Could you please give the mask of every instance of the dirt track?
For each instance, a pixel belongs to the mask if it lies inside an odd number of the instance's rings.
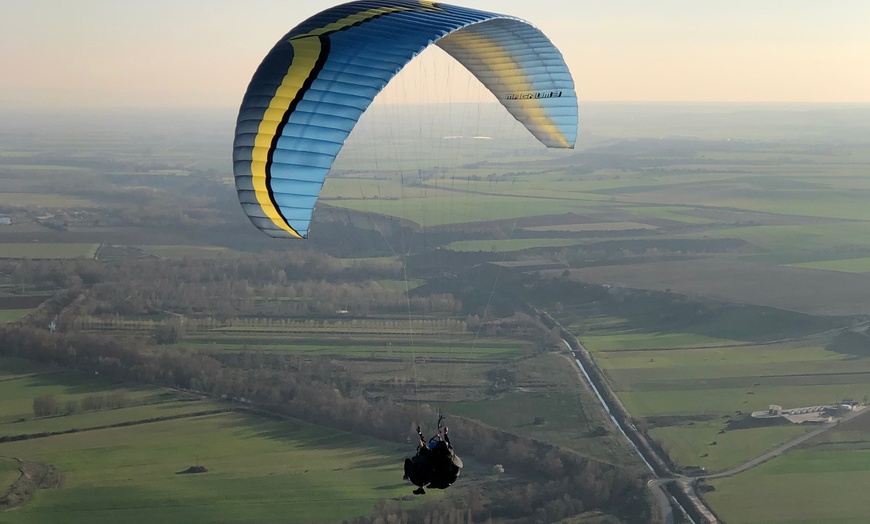
[[[17,508],[26,504],[30,501],[38,489],[54,489],[60,486],[61,476],[60,472],[52,465],[26,461],[14,458],[19,464],[19,470],[21,474],[18,479],[0,499],[0,512]]]

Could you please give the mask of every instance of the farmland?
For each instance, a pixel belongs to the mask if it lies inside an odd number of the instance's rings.
[[[210,281],[183,284],[200,301],[169,300],[156,281],[147,297],[121,304],[124,314],[113,313],[112,293],[88,297],[62,320],[73,330],[100,336],[151,339],[174,329],[158,348],[167,354],[264,355],[308,363],[321,375],[340,374],[368,398],[406,403],[411,396],[525,436],[546,440],[617,464],[632,464],[620,439],[597,430],[604,423],[569,369],[537,339],[503,319],[530,302],[549,311],[581,339],[636,422],[665,450],[677,468],[700,465],[713,472],[730,468],[806,431],[799,426],[747,424],[747,413],[775,404],[791,407],[866,398],[870,374],[866,337],[870,290],[866,108],[767,107],[762,123],[755,108],[658,106],[590,106],[576,151],[549,152],[496,123],[474,135],[427,124],[396,129],[413,118],[410,109],[385,132],[374,119],[360,123],[327,180],[305,249],[335,255],[346,274],[318,275],[316,264],[284,265],[303,255],[292,248],[268,262],[284,272],[271,283],[255,283],[252,270],[218,272],[221,261],[288,249],[285,244],[256,235],[235,202],[223,134],[196,135],[195,129],[230,129],[217,115],[201,115],[184,126],[166,125],[168,114],[148,117],[164,134],[143,133],[148,126],[130,125],[125,140],[93,123],[83,128],[88,138],[65,135],[54,128],[51,154],[11,140],[0,147],[0,210],[13,224],[0,227],[4,293],[27,294],[32,290],[17,288],[20,266],[34,259],[116,268],[128,283],[148,264],[200,261],[227,290]],[[785,500],[788,488],[751,489],[782,478],[803,499],[835,496],[837,482],[860,482],[867,469],[862,458],[851,470],[834,452],[850,443],[842,441],[801,449],[732,479],[717,480],[707,499],[727,521],[785,522],[801,512],[764,514],[765,500]],[[147,390],[129,390],[132,405],[117,412],[76,413],[84,428],[116,423],[126,416],[145,419],[162,412],[191,415],[193,403],[158,403]],[[280,423],[234,412],[160,422],[187,439],[198,423],[231,450],[241,445],[227,429]],[[206,521],[211,500],[191,479],[170,477],[185,516]],[[143,471],[145,490],[124,483],[115,516],[135,520],[129,509],[138,495],[154,507],[168,493]],[[402,295],[387,313],[355,300],[349,290],[366,271],[364,294]],[[827,513],[805,503],[796,506],[818,522],[857,520],[853,505]],[[41,376],[15,379],[35,392],[83,397]],[[409,309],[414,298],[453,293],[453,310]],[[9,425],[31,408],[12,388],[0,411]],[[280,439],[259,437],[237,428],[238,437],[265,453],[284,453]],[[267,519],[265,505],[227,506],[227,519]],[[0,322],[15,322],[39,304],[0,307]],[[166,456],[182,470],[192,445],[188,439]],[[41,493],[32,510],[49,512],[76,505],[71,498],[43,507]],[[322,498],[373,501],[342,487]],[[243,467],[214,448],[213,462],[239,472]],[[87,268],[78,270],[96,290],[110,284]],[[53,421],[27,420],[19,428],[50,432]],[[488,262],[502,267],[491,284],[479,277]],[[153,437],[113,430],[141,448]],[[294,286],[297,280],[331,279],[330,287]],[[801,488],[811,471],[820,472],[815,492]],[[274,473],[283,489],[299,488],[281,471]],[[136,290],[118,286],[117,297],[140,297]],[[78,436],[51,437],[73,449]],[[59,456],[30,447],[47,461]],[[535,293],[549,284],[551,297]],[[348,502],[358,515],[363,503]],[[251,485],[264,487],[258,472]],[[52,380],[72,380],[58,371]]]
[[[339,520],[370,512],[377,499],[404,494],[409,490],[401,480],[392,455],[399,451],[374,441],[366,442],[351,434],[340,435],[298,422],[277,422],[238,412],[149,424],[147,432],[138,427],[111,429],[53,437],[48,447],[42,440],[4,444],[3,452],[57,465],[66,475],[62,491],[40,493],[31,505],[5,517],[8,522],[54,522],[61,514],[69,522],[155,522],[213,522],[216,518],[226,522],[285,519],[292,514],[294,521]],[[206,465],[210,472],[199,475],[176,475],[194,463]],[[341,504],[327,503],[340,500]]]
[[[863,519],[867,511],[855,489],[868,479],[870,439],[868,417],[864,414],[811,439],[792,452],[757,468],[734,477],[710,481],[716,489],[705,497],[722,509],[721,516],[734,521],[770,522],[788,522],[798,519],[802,522],[858,523]],[[771,505],[757,504],[742,504],[748,494],[769,501]],[[821,492],[825,494],[825,504],[816,503]],[[770,507],[785,508],[780,511],[770,511]]]
[[[130,387],[74,372],[55,372],[17,360],[1,359],[0,367],[7,375],[2,382],[0,436],[67,432],[74,428],[77,432],[0,444],[0,455],[53,464],[62,471],[63,489],[39,492],[31,504],[5,515],[3,522],[52,522],[61,517],[67,522],[213,522],[217,517],[226,522],[283,519],[292,513],[294,521],[339,520],[370,512],[376,500],[408,492],[395,465],[396,446],[291,420],[277,420],[234,410],[232,406],[164,389]],[[52,394],[66,402],[89,394],[124,391],[130,403],[127,407],[36,419],[30,411],[34,396]],[[0,460],[0,483],[7,486],[18,477],[17,463],[6,458]],[[197,475],[175,474],[196,463],[207,466],[208,473]],[[328,500],[342,500],[341,505],[323,503]],[[108,492],[112,503],[106,506]]]
[[[759,305],[823,316],[864,315],[867,311],[866,297],[870,289],[870,274],[829,271],[773,265],[757,262],[717,259],[700,259],[674,262],[655,261],[621,266],[605,266],[571,270],[572,277],[581,281],[635,288],[666,290],[688,295],[699,295],[712,299]]]
[[[14,321],[19,319],[25,315],[31,310],[27,309],[2,309],[0,312],[0,323],[5,322],[9,322]]]
[[[657,440],[678,466],[700,465],[711,471],[719,471],[733,467],[806,431],[798,426],[755,427],[744,420],[750,412],[765,409],[771,404],[795,407],[833,403],[845,398],[863,398],[870,393],[866,385],[870,372],[870,360],[837,351],[832,342],[834,335],[814,335],[813,330],[822,331],[837,324],[818,320],[814,328],[811,323],[803,323],[804,337],[799,330],[791,330],[794,340],[773,341],[787,334],[786,328],[801,316],[795,313],[779,312],[753,327],[747,321],[765,311],[726,308],[715,313],[711,311],[691,324],[691,332],[684,323],[668,327],[660,324],[654,332],[647,332],[641,318],[630,320],[605,317],[580,321],[575,325],[602,370],[629,411],[649,427],[649,434]],[[728,325],[743,326],[728,331]],[[736,322],[745,315],[746,322]]]
[[[0,258],[56,259],[79,258],[93,258],[96,254],[99,244],[77,244],[63,243],[31,244],[3,243],[3,250],[0,254]]]

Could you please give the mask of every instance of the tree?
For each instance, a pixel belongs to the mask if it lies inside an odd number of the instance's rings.
[[[33,403],[33,412],[36,417],[42,417],[51,416],[60,413],[61,409],[61,404],[54,394],[43,394],[34,398]]]

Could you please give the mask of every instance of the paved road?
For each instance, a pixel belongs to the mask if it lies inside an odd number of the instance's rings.
[[[670,501],[670,496],[666,490],[665,485],[673,480],[667,479],[656,478],[648,481],[648,487],[653,496],[660,511],[664,524],[675,524],[673,508]]]

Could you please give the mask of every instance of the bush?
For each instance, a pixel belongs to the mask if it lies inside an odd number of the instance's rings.
[[[36,417],[42,417],[55,415],[61,413],[61,404],[54,394],[43,394],[34,398],[33,403],[33,412]]]

